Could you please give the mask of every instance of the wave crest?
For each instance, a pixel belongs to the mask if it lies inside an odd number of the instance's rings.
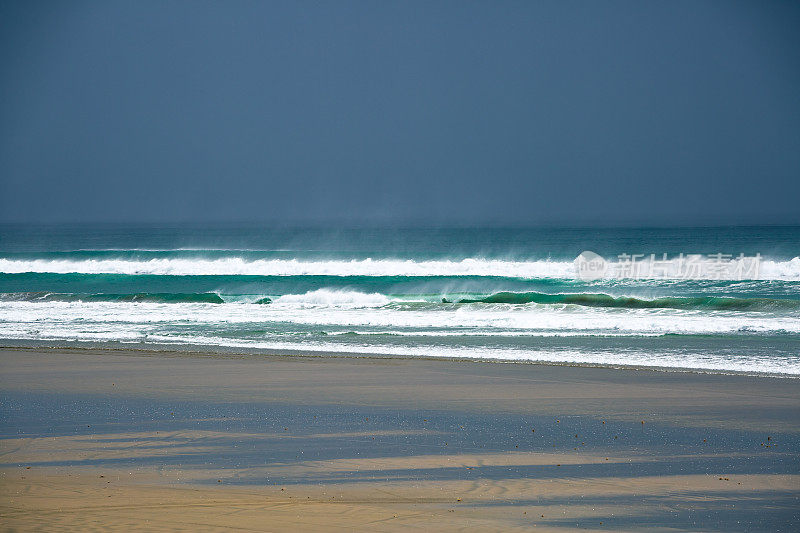
[[[800,301],[785,299],[720,297],[711,296],[697,297],[663,297],[650,300],[631,297],[616,297],[605,294],[582,293],[550,294],[535,292],[499,292],[482,298],[466,298],[457,300],[456,303],[493,303],[516,304],[536,303],[543,304],[571,304],[592,307],[606,307],[636,309],[664,308],[708,310],[769,311],[800,309]],[[450,303],[445,298],[444,303]]]
[[[467,258],[456,260],[365,259],[344,260],[248,259],[240,257],[228,257],[217,259],[183,258],[170,258],[143,260],[121,259],[52,260],[48,259],[0,259],[0,273],[13,274],[27,273],[157,275],[241,275],[264,276],[387,276],[409,277],[436,276],[482,276],[487,277],[575,279],[577,275],[573,261],[530,260],[520,261],[480,258]],[[800,280],[800,256],[787,261],[762,260],[757,279]]]
[[[386,296],[378,293],[369,294],[355,291],[319,289],[302,294],[290,294],[281,296],[274,301],[275,304],[285,304],[340,307],[344,306],[349,307],[379,307],[390,303],[390,299]]]

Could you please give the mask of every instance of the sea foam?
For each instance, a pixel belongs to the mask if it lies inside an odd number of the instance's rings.
[[[346,260],[247,259],[240,257],[227,257],[216,259],[184,258],[161,258],[146,260],[108,259],[64,260],[36,259],[0,259],[0,273],[59,273],[146,275],[240,275],[263,276],[396,276],[411,277],[434,276],[490,276],[495,277],[573,279],[577,277],[573,261],[531,260],[527,261],[492,259],[475,257],[451,260],[362,259]],[[800,281],[800,256],[787,261],[762,259],[759,270],[751,279]],[[673,276],[638,272],[637,277],[647,279],[669,278]]]

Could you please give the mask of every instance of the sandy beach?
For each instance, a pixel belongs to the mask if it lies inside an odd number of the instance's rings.
[[[598,368],[466,362],[423,359],[239,356],[109,350],[5,349],[0,354],[2,378],[1,513],[4,530],[209,530],[228,528],[251,530],[429,529],[446,530],[585,529],[594,530],[791,530],[797,522],[800,491],[800,388],[794,379]]]

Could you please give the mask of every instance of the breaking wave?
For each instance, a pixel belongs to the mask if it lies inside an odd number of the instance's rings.
[[[573,261],[537,260],[520,261],[482,258],[467,258],[452,260],[358,259],[350,260],[247,259],[240,257],[227,257],[216,259],[186,258],[158,258],[147,260],[119,259],[0,259],[0,272],[10,274],[28,273],[158,275],[230,275],[271,276],[398,276],[411,277],[434,276],[486,276],[493,277],[573,279],[577,276]],[[800,256],[787,261],[763,260],[753,279],[800,281]],[[653,278],[670,277],[652,275]],[[649,275],[638,275],[644,279]]]
[[[481,298],[464,298],[455,300],[451,303],[495,303],[516,304],[536,303],[543,304],[571,304],[592,307],[605,307],[639,309],[654,309],[663,308],[709,310],[765,311],[792,310],[800,310],[800,301],[787,299],[718,297],[707,296],[701,297],[663,297],[649,300],[631,297],[616,297],[605,294],[577,293],[573,294],[548,294],[536,292],[500,292]],[[444,303],[450,303],[446,298]]]

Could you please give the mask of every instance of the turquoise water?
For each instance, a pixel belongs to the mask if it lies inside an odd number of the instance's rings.
[[[277,350],[536,361],[800,375],[800,227],[637,229],[536,228],[384,229],[320,229],[262,228],[254,226],[168,227],[114,225],[29,227],[0,225],[0,340],[7,344],[181,346],[273,352]],[[573,261],[587,249],[614,265],[623,253],[668,260],[670,268],[626,272],[623,268],[596,279],[582,279]],[[707,262],[720,253],[726,258],[758,257],[758,269],[705,270],[681,272],[679,258],[697,254]]]

